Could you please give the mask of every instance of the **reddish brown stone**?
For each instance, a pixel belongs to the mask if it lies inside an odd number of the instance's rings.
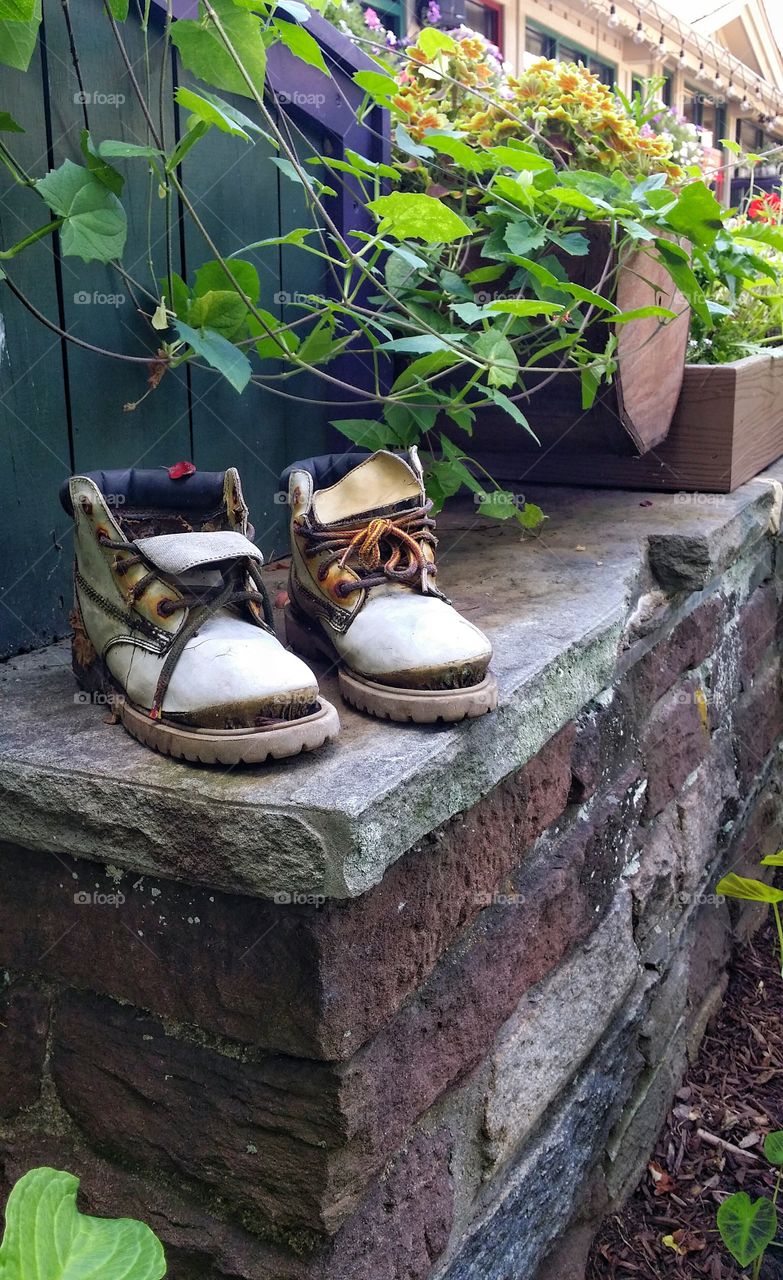
[[[328,1065],[270,1056],[256,1062],[236,1049],[233,1057],[166,1033],[155,1020],[105,998],[72,994],[56,1009],[51,1071],[62,1102],[86,1138],[101,1154],[220,1192],[238,1209],[260,1214],[271,1227],[326,1229],[321,1197],[327,1184],[330,1156],[343,1139],[336,1080]]]
[[[30,984],[22,982],[11,985],[0,997],[0,1116],[8,1118],[34,1105],[40,1096],[49,1022],[49,997]]]
[[[780,661],[776,657],[770,659],[756,674],[752,687],[741,696],[734,711],[734,736],[740,784],[747,789],[763,766],[766,759],[783,734],[783,701],[781,697],[781,684]]]
[[[453,819],[390,868],[380,886],[354,901],[315,906],[284,905],[203,890],[165,881],[126,877],[118,884],[93,865],[4,846],[0,852],[4,892],[0,900],[0,963],[122,999],[160,1015],[199,1025],[209,1031],[302,1056],[340,1058],[348,1056],[391,1017],[484,904],[503,877],[522,862],[532,841],[562,813],[568,801],[573,725],[567,725],[533,759],[466,814]],[[90,895],[89,905],[75,900]]]
[[[43,1165],[70,1170],[81,1179],[78,1203],[81,1211],[103,1217],[130,1217],[146,1222],[163,1242],[170,1280],[400,1280],[424,1280],[446,1244],[452,1221],[453,1189],[450,1171],[451,1135],[443,1128],[431,1135],[416,1133],[392,1162],[332,1242],[313,1254],[305,1250],[304,1240],[291,1234],[277,1248],[183,1195],[182,1187],[169,1187],[158,1177],[145,1179],[110,1164],[83,1149],[51,1137],[27,1135],[23,1144],[0,1139],[0,1194],[4,1201],[14,1182],[30,1168]]]
[[[646,813],[648,818],[658,814],[680,790],[687,777],[707,754],[710,747],[710,733],[702,718],[702,710],[696,696],[696,685],[691,681],[684,681],[661,700],[650,718],[643,736],[642,747],[648,778]]]
[[[739,630],[741,638],[741,677],[743,688],[748,689],[765,655],[775,640],[778,607],[774,583],[765,583],[758,587],[742,609],[739,618]]]
[[[673,685],[683,673],[700,665],[716,647],[726,618],[727,606],[723,596],[713,596],[699,606],[676,626],[668,636],[659,642],[633,666],[628,679],[640,715],[646,714]]]

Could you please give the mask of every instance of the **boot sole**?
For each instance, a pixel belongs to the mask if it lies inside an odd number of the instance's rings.
[[[345,701],[359,710],[380,718],[400,722],[429,723],[450,723],[483,716],[498,706],[498,688],[495,676],[489,673],[478,684],[455,690],[425,690],[385,685],[357,673],[341,664],[338,671],[340,690]],[[340,661],[337,651],[323,632],[304,620],[287,606],[285,612],[286,635],[290,646],[306,657]]]
[[[164,755],[206,765],[260,764],[270,759],[283,759],[314,750],[337,737],[340,731],[339,716],[335,706],[319,696],[318,710],[307,716],[252,730],[185,729],[163,720],[152,720],[148,713],[130,703],[99,660],[84,668],[74,657],[73,668],[78,682],[84,690],[104,694],[127,732],[142,744]]]

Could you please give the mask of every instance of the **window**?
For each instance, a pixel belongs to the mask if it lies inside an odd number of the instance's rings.
[[[686,84],[685,88],[684,113],[686,120],[697,126],[701,132],[703,146],[719,148],[721,138],[725,136],[726,120],[725,104],[722,99],[714,97],[707,92]]]
[[[484,36],[488,41],[498,47],[502,47],[502,10],[500,4],[489,2],[489,0],[465,0],[465,12],[464,23],[468,27]]]
[[[526,25],[525,37],[525,67],[541,57],[566,62],[581,62],[605,84],[613,88],[616,81],[616,67],[602,61],[582,47],[572,44],[532,22],[528,21]]]

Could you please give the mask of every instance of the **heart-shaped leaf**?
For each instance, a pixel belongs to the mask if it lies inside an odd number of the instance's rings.
[[[783,1166],[783,1131],[774,1131],[767,1135],[764,1142],[764,1152],[765,1156],[770,1163],[777,1166]]]
[[[180,19],[173,25],[171,37],[179,52],[185,66],[200,79],[218,89],[252,98],[254,94],[242,72],[238,68],[227,48],[220,30],[201,7],[202,11],[199,20]],[[264,87],[266,56],[259,19],[255,14],[238,9],[231,0],[212,0],[212,7],[227,38],[242,64],[256,93],[262,95]]]
[[[124,209],[117,197],[86,168],[67,160],[34,184],[53,212],[65,219],[61,229],[63,253],[70,256],[80,256],[85,261],[95,260],[107,263],[122,255],[127,232],[127,223]]]
[[[739,876],[732,873],[721,879],[716,887],[716,894],[751,901],[770,903],[775,903],[783,901],[783,891],[760,881]]]
[[[75,1206],[79,1180],[71,1174],[47,1168],[33,1169],[17,1182],[10,1195],[6,1210],[6,1227],[0,1251],[0,1280],[160,1280],[165,1275],[166,1265],[162,1247],[154,1233],[143,1223],[131,1219],[109,1220],[82,1215]]]
[[[762,1254],[775,1237],[777,1229],[777,1216],[775,1208],[770,1200],[762,1197],[752,1202],[746,1192],[738,1192],[726,1199],[718,1209],[717,1224],[723,1241],[729,1251],[742,1267],[748,1266]]]
[[[398,239],[418,238],[428,243],[446,243],[470,234],[470,228],[459,215],[437,198],[419,193],[394,192],[367,203],[369,207],[381,221],[385,232]]]

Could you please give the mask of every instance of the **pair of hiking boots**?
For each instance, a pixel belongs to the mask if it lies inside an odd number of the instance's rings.
[[[62,502],[75,521],[74,671],[82,687],[115,702],[123,726],[139,741],[166,754],[203,763],[255,763],[315,749],[339,733],[338,711],[322,696],[311,668],[277,639],[261,569],[264,557],[254,544],[237,469],[215,474],[173,467],[174,479],[167,469],[96,472],[73,477],[62,489]],[[293,464],[284,475],[291,520],[291,559],[286,618],[287,642],[300,653],[338,663],[341,695],[358,709],[395,721],[455,721],[485,713],[497,705],[497,686],[487,670],[492,651],[488,639],[453,608],[436,586],[435,535],[416,451],[405,456],[389,453],[332,455]]]

